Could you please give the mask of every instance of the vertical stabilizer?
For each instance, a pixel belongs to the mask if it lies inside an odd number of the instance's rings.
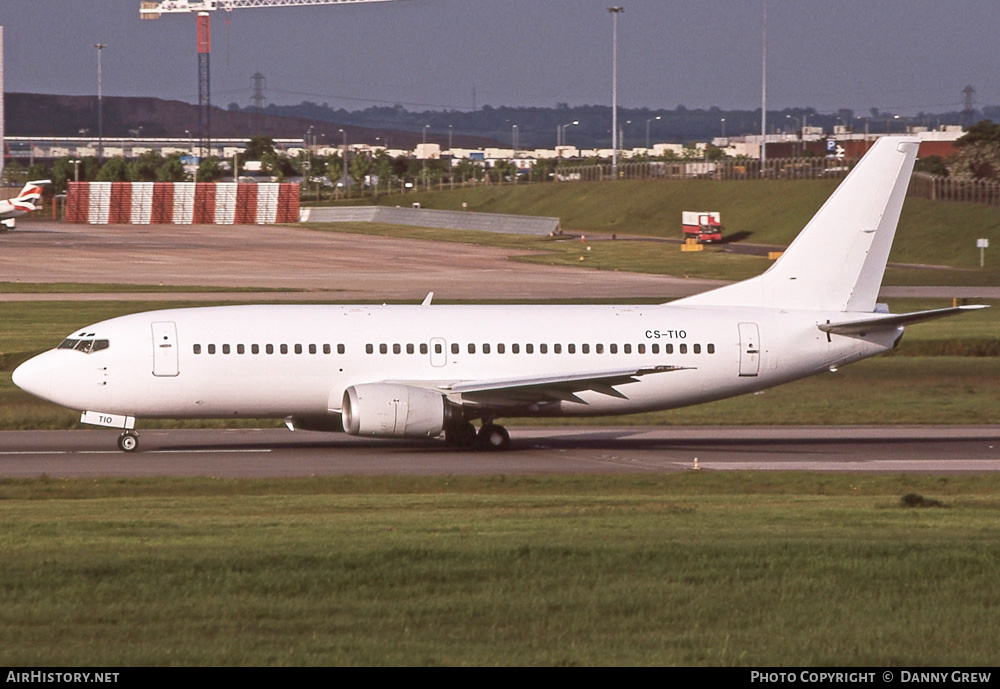
[[[873,312],[920,141],[913,137],[883,137],[876,142],[771,268],[755,278],[674,302],[678,305],[718,305],[813,310]]]

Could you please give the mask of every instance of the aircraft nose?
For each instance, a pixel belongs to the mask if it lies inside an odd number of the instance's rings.
[[[12,380],[16,386],[28,393],[44,399],[50,399],[52,390],[53,368],[47,352],[27,360],[17,367],[12,374]]]

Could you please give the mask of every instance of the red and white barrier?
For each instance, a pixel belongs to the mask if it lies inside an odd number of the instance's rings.
[[[299,185],[286,183],[237,184],[231,183],[80,182],[68,184],[66,220],[73,223],[110,224],[263,224],[297,222],[299,213]]]

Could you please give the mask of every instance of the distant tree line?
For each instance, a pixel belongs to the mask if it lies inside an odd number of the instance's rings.
[[[553,108],[484,106],[475,110],[409,111],[401,105],[373,107],[352,111],[307,101],[293,106],[270,105],[262,109],[229,104],[229,111],[301,118],[380,129],[393,129],[417,133],[426,128],[440,142],[450,134],[489,137],[508,147],[513,144],[515,124],[519,148],[552,148],[556,144],[557,128],[564,127],[566,143],[582,148],[606,148],[611,146],[611,107],[601,105],[572,106],[562,103]],[[648,123],[651,143],[662,142],[682,143],[709,140],[724,135],[729,137],[761,133],[760,110],[725,110],[718,107],[690,109],[680,105],[673,109],[619,108],[618,119],[625,149],[645,146]],[[838,125],[872,133],[901,133],[908,126],[970,125],[982,117],[1000,119],[1000,106],[989,106],[973,112],[919,113],[915,116],[900,116],[896,113],[872,108],[866,113],[855,113],[851,108],[821,113],[810,107],[767,111],[768,132],[796,132],[804,125],[820,127],[830,133]]]
[[[259,176],[278,181],[296,178],[305,181],[305,190],[366,188],[375,194],[404,189],[407,184],[418,186],[480,182],[549,181],[562,161],[555,159],[538,159],[527,169],[520,169],[511,161],[495,161],[491,167],[480,161],[462,159],[453,165],[451,160],[423,160],[406,156],[392,157],[381,149],[366,153],[349,153],[346,168],[340,151],[326,156],[308,152],[293,158],[277,150],[271,137],[258,136],[250,139],[246,150],[236,156],[237,176],[244,172],[246,161],[259,161]],[[148,152],[134,158],[112,157],[100,162],[93,156],[77,158],[61,157],[49,163],[36,163],[26,167],[13,159],[4,170],[7,184],[20,184],[29,179],[51,179],[55,193],[63,193],[69,181],[172,182],[189,181],[208,182],[233,179],[232,161],[210,156],[202,159],[194,169],[183,163],[179,154],[163,156],[154,152]],[[975,179],[1000,179],[1000,125],[984,120],[969,128],[966,134],[956,142],[956,152],[946,160],[937,155],[917,160],[916,169],[941,176]],[[701,151],[689,144],[679,156],[670,151],[659,157],[641,156],[630,159],[635,162],[705,159],[718,160],[725,157],[723,150],[710,146]],[[607,160],[592,158],[572,162],[575,166],[605,164]]]

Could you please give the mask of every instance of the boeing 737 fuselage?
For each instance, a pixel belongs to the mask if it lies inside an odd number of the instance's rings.
[[[56,348],[34,357],[14,370],[13,382],[34,395],[83,412],[83,422],[125,429],[118,441],[122,450],[136,449],[135,418],[283,418],[291,429],[342,430],[357,436],[431,438],[444,434],[450,445],[505,448],[510,436],[496,419],[529,416],[599,416],[668,409],[749,393],[831,369],[887,351],[899,341],[907,324],[960,312],[962,307],[891,316],[875,302],[917,147],[915,139],[888,138],[878,142],[771,269],[756,278],[667,304],[648,306],[438,306],[428,299],[420,306],[231,306],[154,311],[115,318],[78,330]]]

